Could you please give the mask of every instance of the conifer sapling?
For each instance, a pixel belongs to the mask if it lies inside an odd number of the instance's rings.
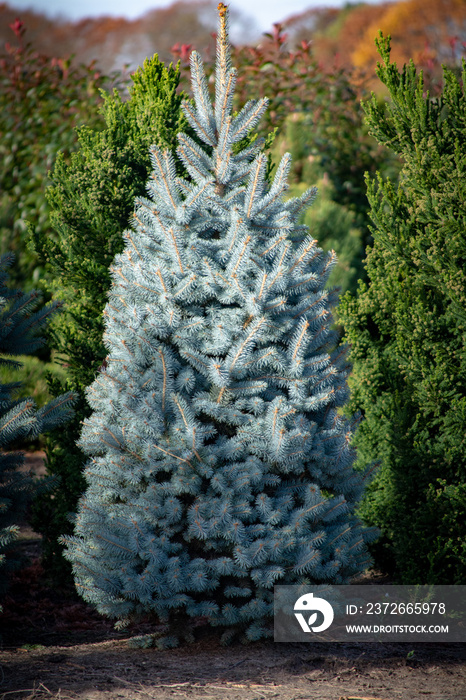
[[[0,581],[0,590],[5,589],[8,570],[18,565],[14,556],[6,557],[9,547],[16,539],[19,529],[18,522],[24,515],[29,501],[39,488],[44,486],[44,480],[37,483],[29,473],[19,470],[24,462],[24,453],[10,449],[11,445],[22,439],[35,437],[68,421],[73,413],[72,406],[76,398],[71,392],[61,395],[39,409],[32,398],[14,398],[21,384],[17,382],[0,383],[0,551],[0,562],[2,566]],[[6,286],[7,272],[15,256],[11,253],[0,256],[0,365],[16,369],[22,365],[11,356],[30,354],[45,342],[36,336],[36,331],[48,321],[58,306],[55,302],[36,310],[41,295],[35,290],[27,293]]]
[[[290,158],[285,154],[269,186],[261,139],[242,147],[267,106],[267,99],[249,101],[236,116],[231,113],[236,74],[230,63],[226,7],[221,3],[213,106],[200,57],[193,52],[191,62],[194,103],[184,103],[184,111],[201,144],[180,133],[178,153],[190,177],[177,177],[173,156],[154,147],[151,153],[153,173],[148,183],[148,199],[137,199],[132,229],[125,232],[125,251],[114,259],[113,282],[105,314],[107,361],[86,394],[94,413],[85,421],[79,446],[91,457],[85,471],[88,487],[79,504],[74,537],[65,538],[79,592],[101,612],[121,622],[148,612],[167,624],[168,634],[160,644],[176,645],[190,618],[206,618],[211,625],[224,627],[226,636],[240,628],[251,641],[269,635],[274,584],[315,582],[346,583],[369,566],[366,543],[374,533],[363,528],[353,512],[365,480],[353,469],[354,452],[350,445],[353,426],[336,410],[346,402],[348,369],[344,349],[336,349],[330,309],[336,298],[323,287],[336,260],[333,252],[325,254],[297,221],[301,212],[315,199],[315,187],[284,204]]]

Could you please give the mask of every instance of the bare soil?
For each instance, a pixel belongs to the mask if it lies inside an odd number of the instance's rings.
[[[120,633],[82,601],[72,589],[57,589],[45,584],[45,574],[40,564],[40,537],[23,523],[19,546],[31,563],[15,576],[3,604],[4,611],[0,618],[0,700],[173,700],[178,697],[193,700],[373,700],[466,700],[466,644],[327,644],[319,643],[297,644],[260,643],[222,647],[213,636],[188,646],[172,650],[134,649],[129,646],[129,638],[152,631],[146,623]],[[43,470],[42,455],[28,455],[28,466]],[[373,573],[366,583],[379,583],[382,579]]]

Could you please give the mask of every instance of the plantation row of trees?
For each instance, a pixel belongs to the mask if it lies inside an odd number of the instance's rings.
[[[74,401],[74,417],[47,437],[48,473],[54,478],[34,500],[32,524],[43,536],[45,562],[55,577],[70,575],[62,553],[65,540],[78,583],[100,610],[120,619],[148,609],[167,620],[170,631],[163,644],[175,643],[172,631],[185,625],[179,606],[190,616],[207,615],[213,624],[244,629],[251,639],[263,636],[272,582],[308,580],[344,582],[368,565],[366,542],[378,565],[403,582],[460,583],[465,573],[464,187],[465,77],[445,69],[442,93],[431,99],[413,64],[400,72],[391,61],[388,39],[377,44],[383,61],[377,75],[390,94],[390,103],[368,97],[365,85],[343,70],[323,71],[306,42],[291,52],[279,26],[265,45],[231,50],[238,77],[232,75],[225,32],[216,66],[215,111],[209,105],[199,58],[193,59],[195,106],[182,108],[179,70],[152,57],[132,77],[130,83],[100,97],[98,89],[109,80],[86,69],[44,60],[21,43],[5,57],[4,87],[29,98],[29,138],[15,143],[21,166],[8,181],[12,160],[4,159],[4,209],[15,223],[16,207],[29,222],[30,256],[23,256],[24,231],[12,239],[18,255],[16,271],[25,289],[36,271],[45,290],[64,306],[49,325],[48,348],[67,365],[61,375],[49,375],[49,390],[55,401]],[[38,166],[50,110],[66,89],[71,95],[55,145],[63,150],[56,161],[45,200],[46,172]],[[335,313],[351,349],[350,401],[346,386],[349,368],[331,321],[335,282],[345,292]],[[5,100],[6,118],[20,130],[22,105]],[[146,198],[149,181],[153,200],[143,199],[131,234],[122,235],[133,215],[135,197]],[[323,250],[336,249],[336,258],[306,244],[304,222]],[[359,463],[349,445],[357,410],[364,418],[355,435]],[[202,318],[214,335],[187,330]],[[43,81],[51,72],[60,78],[44,96]],[[232,239],[238,210],[248,215]],[[242,536],[226,537],[236,517]],[[76,513],[81,496],[75,540],[69,514]],[[308,208],[317,181],[323,196]],[[357,510],[369,472],[374,478]],[[135,334],[153,349],[149,354],[134,339]],[[185,582],[174,601],[176,576]],[[88,122],[75,133],[69,127],[78,120]],[[11,464],[2,473],[10,490]],[[177,232],[169,246],[164,236],[169,229]],[[32,166],[38,174],[35,187],[28,176]],[[374,544],[373,525],[383,534]],[[13,25],[22,42],[23,26]],[[29,309],[20,312],[28,327]],[[289,540],[289,527],[301,534]],[[280,160],[285,150],[296,157]],[[168,308],[178,321],[168,321]]]

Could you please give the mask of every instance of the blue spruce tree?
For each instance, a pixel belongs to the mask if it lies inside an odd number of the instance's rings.
[[[0,592],[6,588],[8,571],[19,563],[10,550],[18,532],[18,521],[23,517],[31,497],[45,484],[43,480],[37,484],[29,474],[18,470],[24,462],[24,454],[19,451],[11,450],[11,446],[27,438],[33,438],[63,424],[71,418],[74,395],[69,392],[58,397],[38,410],[32,398],[14,398],[21,385],[17,382],[0,383],[0,562],[2,566],[0,573]],[[29,354],[42,345],[44,341],[36,336],[36,331],[47,322],[58,306],[55,302],[36,311],[40,296],[38,291],[26,293],[6,287],[8,267],[13,263],[14,255],[10,253],[0,257],[0,365],[13,369],[21,367],[21,363],[10,356]]]
[[[348,399],[346,351],[336,348],[330,309],[336,298],[323,287],[335,263],[335,253],[324,254],[297,220],[316,195],[315,188],[284,204],[290,158],[285,154],[269,187],[266,177],[267,162],[260,139],[254,142],[249,135],[267,106],[267,100],[249,101],[237,115],[231,114],[236,75],[230,64],[226,7],[220,4],[214,107],[199,56],[192,53],[193,103],[184,104],[185,114],[203,145],[180,133],[178,154],[191,178],[177,177],[174,158],[154,147],[151,152],[153,174],[147,186],[149,198],[137,200],[132,230],[125,231],[125,251],[114,259],[113,282],[105,312],[107,359],[87,394],[93,413],[85,422],[79,446],[91,457],[85,471],[88,487],[79,504],[74,537],[65,539],[79,592],[101,612],[124,623],[138,615],[150,613],[166,623],[167,635],[159,644],[174,645],[189,627],[187,620],[199,617],[225,629],[225,636],[242,629],[251,641],[270,634],[274,584],[348,583],[370,564],[366,544],[374,533],[363,528],[353,512],[362,493],[364,478],[353,469],[354,453],[350,443],[354,427],[337,411]]]

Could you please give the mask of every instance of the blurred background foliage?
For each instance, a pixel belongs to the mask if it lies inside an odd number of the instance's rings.
[[[434,95],[441,90],[441,62],[458,72],[466,40],[465,0],[406,0],[375,5],[357,4],[340,8],[313,8],[278,23],[259,39],[252,37],[246,18],[232,12],[232,37],[242,37],[233,50],[233,60],[238,69],[237,105],[266,94],[271,104],[261,125],[262,135],[275,131],[272,159],[275,164],[286,150],[293,155],[290,197],[312,184],[319,184],[319,198],[304,219],[322,247],[335,249],[340,260],[330,282],[352,292],[366,275],[363,260],[371,243],[364,173],[374,177],[377,170],[396,182],[401,163],[367,133],[360,101],[368,98],[374,88],[384,98],[384,85],[375,79],[376,50],[373,42],[379,28],[392,34],[393,58],[402,62],[412,57],[424,73],[424,84]],[[84,125],[96,131],[104,128],[102,91],[115,89],[127,100],[131,74],[145,58],[157,52],[162,61],[180,60],[182,78],[179,89],[189,89],[188,67],[191,50],[196,48],[212,68],[215,21],[215,2],[201,0],[197,2],[175,2],[165,8],[152,10],[138,20],[105,17],[71,22],[53,20],[34,11],[22,11],[20,20],[14,6],[0,3],[0,252],[13,251],[17,257],[11,283],[27,291],[39,285],[45,293],[44,302],[51,297],[46,291],[51,281],[30,245],[30,228],[42,236],[55,237],[45,193],[50,182],[49,175],[59,151],[66,164],[77,147],[77,127]],[[35,363],[36,371],[28,371],[25,393],[36,396],[39,404],[48,399],[44,381],[40,379],[42,362],[61,379],[66,371],[66,357],[52,358],[45,347],[26,363]]]
[[[75,127],[83,123],[95,125],[101,121],[98,109],[101,102],[100,89],[117,78],[104,76],[91,64],[87,66],[77,64],[69,58],[51,57],[41,52],[25,39],[26,28],[20,20],[14,20],[9,28],[15,43],[5,43],[0,56],[0,252],[14,251],[17,263],[12,270],[11,282],[26,291],[38,283],[43,271],[36,258],[27,245],[27,222],[44,231],[50,231],[49,211],[45,198],[48,174],[60,149],[66,158],[76,145]]]
[[[418,67],[427,71],[429,80],[442,78],[441,64],[460,66],[466,38],[465,0],[400,0],[371,4],[362,2],[348,3],[342,7],[314,7],[293,16],[286,16],[286,4],[282,16],[275,17],[286,29],[286,50],[293,50],[304,42],[312,41],[314,57],[323,65],[350,68],[355,67],[370,71],[374,89],[386,92],[385,87],[376,79],[374,70],[378,57],[374,42],[379,30],[392,36],[393,60],[401,64],[412,58]],[[49,18],[37,12],[16,9],[13,1],[0,4],[0,46],[12,41],[9,26],[19,16],[28,28],[28,39],[40,53],[50,56],[68,57],[74,55],[78,63],[88,64],[95,59],[97,68],[106,75],[127,65],[130,70],[135,70],[147,56],[157,53],[162,61],[171,60],[171,48],[175,45],[191,45],[204,54],[212,53],[214,46],[213,34],[216,29],[216,0],[178,1],[161,8],[151,10],[134,20],[104,16],[75,22]],[[264,36],[258,38],[249,19],[233,8],[230,13],[232,43],[256,46],[267,42]]]

